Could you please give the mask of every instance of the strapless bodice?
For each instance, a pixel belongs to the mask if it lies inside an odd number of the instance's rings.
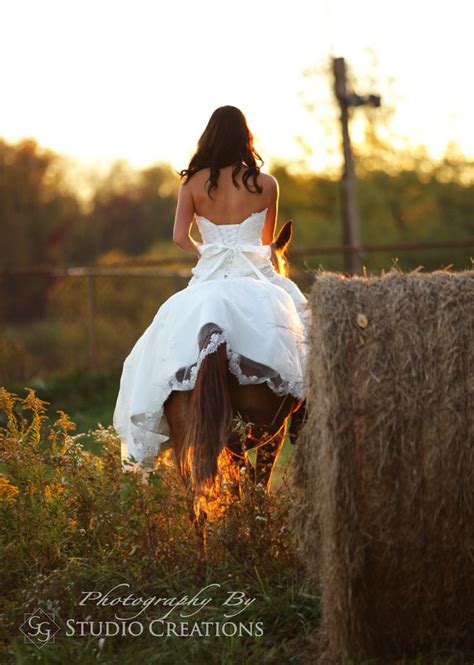
[[[196,221],[204,244],[205,243],[222,242],[226,244],[236,244],[240,243],[261,245],[261,234],[266,215],[268,208],[264,210],[252,213],[242,222],[235,224],[216,224],[205,217],[196,215]]]
[[[262,269],[270,276],[275,272],[271,262],[271,246],[262,244],[261,235],[268,208],[252,213],[247,219],[237,224],[216,224],[205,217],[196,215],[196,220],[203,242],[199,247],[200,257],[198,263],[192,270],[193,277],[189,284],[208,279],[211,275],[215,278],[226,278],[230,276],[252,275],[268,281],[268,277],[263,274]]]

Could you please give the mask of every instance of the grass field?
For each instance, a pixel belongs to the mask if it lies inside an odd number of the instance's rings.
[[[123,473],[120,466],[120,441],[110,426],[119,377],[105,374],[77,374],[28,383],[37,395],[18,385],[0,390],[0,425],[2,429],[0,471],[1,607],[0,662],[58,664],[132,663],[253,665],[259,663],[304,664],[313,662],[317,647],[314,636],[320,624],[320,605],[317,587],[308,583],[287,522],[294,496],[288,471],[292,448],[286,441],[270,499],[260,489],[247,488],[244,497],[208,528],[207,559],[200,559],[198,543],[189,520],[185,498],[175,470],[166,458],[145,485],[135,474]],[[416,663],[457,663],[455,659],[424,660],[419,658]],[[47,630],[58,631],[49,641]]]
[[[1,424],[8,433],[3,445],[1,472],[3,565],[2,662],[75,663],[103,662],[136,663],[139,659],[152,663],[300,663],[311,633],[319,622],[319,600],[309,588],[286,525],[291,491],[284,470],[292,447],[285,450],[276,480],[279,489],[271,499],[257,494],[250,496],[208,531],[208,560],[200,560],[198,544],[187,514],[185,498],[175,471],[167,464],[153,474],[147,486],[132,474],[122,474],[119,462],[119,442],[110,425],[119,377],[100,374],[51,377],[48,382],[29,382],[27,386],[13,386],[1,396]],[[198,627],[207,622],[210,634],[192,638],[172,633],[166,637],[149,634],[148,627],[160,618],[159,610],[148,608],[140,617],[145,634],[102,636],[114,629],[114,606],[80,606],[82,595],[91,588],[105,595],[118,584],[127,584],[127,589],[138,597],[190,598],[212,584],[212,600],[198,613]],[[60,626],[54,641],[39,648],[24,638],[20,628],[25,616],[36,611],[40,607]],[[241,635],[213,635],[226,621],[225,599],[232,593],[244,593],[251,603],[239,617]],[[68,622],[89,622],[87,630],[68,634]],[[181,622],[176,608],[169,620]],[[59,418],[58,409],[69,415]],[[36,390],[27,397],[27,387]]]

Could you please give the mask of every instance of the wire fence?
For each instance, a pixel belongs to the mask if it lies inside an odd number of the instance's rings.
[[[85,267],[51,271],[28,270],[0,273],[0,291],[2,295],[0,346],[0,387],[33,377],[44,376],[56,371],[87,370],[118,370],[137,339],[151,323],[159,308],[169,297],[186,286],[191,277],[190,270],[168,270],[160,268],[122,268]]]

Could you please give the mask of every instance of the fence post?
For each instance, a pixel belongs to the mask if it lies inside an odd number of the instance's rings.
[[[97,340],[96,327],[96,296],[94,275],[91,271],[87,271],[87,290],[88,312],[87,320],[89,343],[89,364],[91,369],[98,370],[98,364]]]

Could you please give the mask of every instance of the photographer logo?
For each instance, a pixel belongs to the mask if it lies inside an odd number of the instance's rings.
[[[40,608],[28,615],[24,615],[25,621],[20,627],[21,632],[25,635],[25,642],[30,642],[39,648],[43,647],[46,643],[54,643],[56,634],[60,629],[53,619],[52,615],[48,614]]]

